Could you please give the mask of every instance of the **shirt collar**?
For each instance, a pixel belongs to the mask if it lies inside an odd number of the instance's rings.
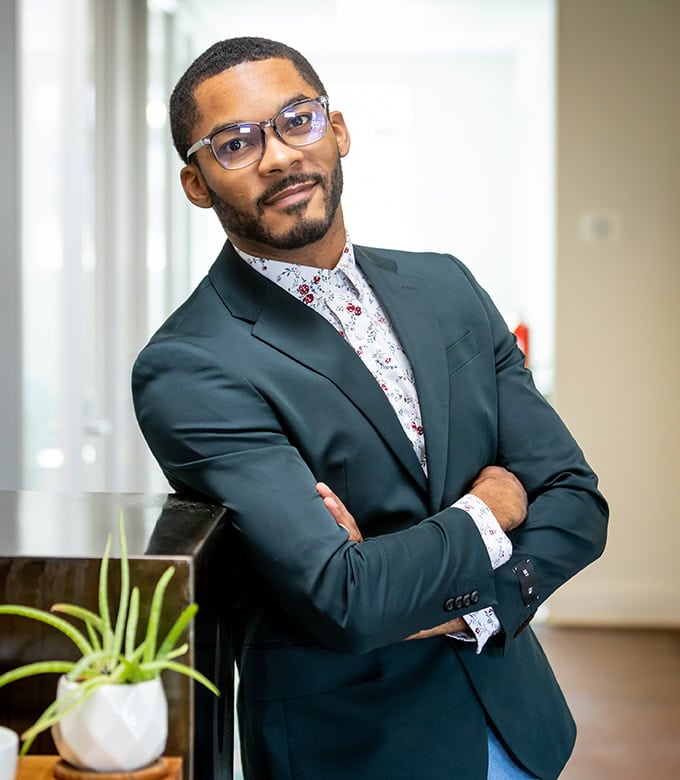
[[[310,285],[317,284],[321,281],[331,282],[341,274],[345,276],[359,294],[363,287],[361,273],[356,263],[353,245],[347,232],[345,246],[338,262],[334,269],[324,269],[290,262],[274,260],[251,255],[232,244],[235,250],[243,260],[255,270],[291,293],[299,289],[300,282],[305,282]]]

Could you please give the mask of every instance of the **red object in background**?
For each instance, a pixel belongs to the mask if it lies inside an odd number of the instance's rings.
[[[513,332],[517,339],[518,345],[525,356],[525,366],[529,366],[529,327],[520,321]]]

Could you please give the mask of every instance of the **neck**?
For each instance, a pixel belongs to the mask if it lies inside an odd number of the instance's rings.
[[[290,263],[319,268],[330,269],[334,268],[340,260],[346,241],[346,234],[342,212],[339,205],[332,225],[322,238],[315,242],[293,250],[280,249],[258,242],[244,239],[237,235],[228,234],[230,241],[245,253],[258,257]]]

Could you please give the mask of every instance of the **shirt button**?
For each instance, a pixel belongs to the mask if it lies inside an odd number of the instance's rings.
[[[366,332],[362,329],[358,329],[354,330],[354,335],[358,340],[362,340],[366,337]]]

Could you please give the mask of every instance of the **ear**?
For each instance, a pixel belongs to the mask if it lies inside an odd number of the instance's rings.
[[[335,135],[339,151],[341,157],[345,157],[348,153],[350,148],[350,135],[343,116],[341,112],[337,111],[332,111],[330,114],[331,127]]]
[[[190,202],[199,207],[204,208],[212,208],[212,200],[201,171],[195,164],[188,164],[180,171],[180,180],[186,196]]]

